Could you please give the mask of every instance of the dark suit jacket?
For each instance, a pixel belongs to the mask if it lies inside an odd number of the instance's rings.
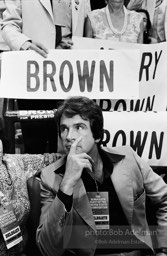
[[[64,205],[56,195],[63,176],[54,172],[64,164],[66,158],[64,155],[60,160],[45,168],[42,172],[42,190],[41,194],[42,200],[42,208],[40,222],[37,232],[37,243],[44,255],[51,256],[56,256],[63,255],[66,250],[69,256],[71,251],[76,255],[84,255],[93,256],[96,248],[95,237],[96,229],[91,208],[89,202],[84,185],[81,179],[79,181],[76,185],[73,196],[73,206],[71,212],[66,212]],[[108,164],[113,164],[113,171],[111,175],[111,178],[126,217],[136,237],[152,249],[153,247],[151,236],[146,217],[146,210],[145,205],[146,195],[150,198],[153,203],[158,205],[157,216],[157,241],[158,247],[166,247],[167,235],[167,186],[164,182],[161,177],[154,173],[147,163],[142,160],[129,146],[121,147],[104,151],[110,159]],[[120,161],[113,163],[113,160],[116,154],[122,154],[125,156]],[[69,250],[73,247],[76,249]]]

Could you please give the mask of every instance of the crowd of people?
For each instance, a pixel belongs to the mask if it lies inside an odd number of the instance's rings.
[[[42,122],[26,122],[21,124],[26,156],[3,156],[3,146],[0,142],[0,194],[1,204],[4,208],[10,200],[15,205],[12,211],[16,213],[17,220],[23,234],[23,242],[17,243],[8,250],[1,234],[0,239],[0,256],[11,256],[32,255],[32,250],[27,249],[28,240],[25,225],[30,208],[26,185],[27,180],[38,171],[40,175],[41,193],[37,205],[41,206],[40,218],[36,234],[36,242],[39,250],[35,251],[35,246],[33,256],[41,255],[46,256],[142,256],[150,255],[167,256],[167,185],[159,175],[155,174],[151,168],[129,147],[124,147],[112,149],[103,149],[100,143],[103,137],[103,114],[100,108],[94,101],[84,97],[72,97],[64,101],[56,100],[30,100],[21,99],[17,100],[18,110],[42,110],[57,109],[54,115],[54,120]],[[167,40],[167,0],[46,0],[4,0],[5,5],[1,25],[1,33],[3,38],[10,50],[33,50],[46,59],[49,49],[70,49],[73,44],[72,36],[84,37],[109,40],[116,42],[147,44],[163,42]],[[146,201],[148,197],[154,207],[156,224],[152,228],[152,234],[149,228],[146,209]],[[57,138],[62,143],[63,154],[50,154],[57,152]],[[21,191],[20,172],[26,173],[22,181],[24,185]],[[9,169],[13,173],[13,177],[7,174]],[[49,154],[45,157],[46,145]],[[7,188],[8,194],[4,195]],[[22,195],[25,200],[20,200]],[[115,239],[117,243],[113,246]],[[106,241],[104,245],[101,241]]]
[[[151,31],[151,35],[149,35],[157,41],[155,42],[163,42],[167,40],[167,1],[165,0],[151,0],[153,1],[145,0],[130,0],[127,7],[131,10],[145,9],[148,11],[150,18],[152,26]]]
[[[122,0],[93,1],[88,0],[62,1],[35,1],[30,1],[4,0],[5,8],[1,25],[1,33],[5,42],[11,50],[33,50],[46,58],[49,49],[70,49],[73,43],[72,36],[86,37],[110,40],[115,42],[142,43],[148,44],[166,41],[167,28],[166,27],[167,20],[166,16],[167,0],[132,0],[128,1]],[[40,124],[32,122],[27,122],[22,124],[22,132],[24,139],[24,147],[25,153],[43,153],[46,149],[50,152],[55,151],[57,142],[52,140],[56,127],[52,120],[47,123],[43,122],[43,130],[40,129]],[[20,99],[17,101],[19,110],[41,110],[57,108],[59,102],[44,100],[30,100]]]
[[[57,1],[30,1],[4,0],[5,7],[1,24],[1,33],[3,38],[10,50],[33,50],[46,58],[49,49],[70,49],[73,43],[72,36],[86,37],[110,40],[116,42],[141,43],[148,44],[166,41],[167,33],[166,22],[167,24],[167,0],[117,0],[97,1],[93,0]],[[56,127],[52,120],[47,123],[43,122],[43,130],[40,129],[40,124],[32,122],[27,122],[22,124],[22,132],[24,139],[24,147],[25,153],[43,153],[46,149],[50,152],[55,151],[57,142],[52,140]],[[46,108],[49,110],[57,107],[58,102],[45,100],[32,100],[18,99],[18,110],[45,110]]]

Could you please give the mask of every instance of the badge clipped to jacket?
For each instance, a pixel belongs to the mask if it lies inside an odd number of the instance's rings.
[[[23,239],[20,228],[17,221],[12,204],[7,204],[9,205],[1,205],[0,208],[0,228],[6,245],[7,249],[10,249],[11,248],[22,241]]]
[[[105,229],[109,229],[109,199],[108,192],[104,192],[106,191],[102,192],[87,192],[87,193],[92,210],[97,231],[98,230]]]

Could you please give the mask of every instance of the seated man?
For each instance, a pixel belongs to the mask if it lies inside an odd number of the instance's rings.
[[[55,256],[68,255],[87,255],[91,256],[96,255],[106,255],[121,254],[130,256],[152,254],[156,252],[158,256],[165,256],[167,252],[167,186],[164,182],[130,147],[126,146],[116,148],[104,149],[99,145],[103,137],[103,117],[101,109],[94,101],[84,97],[71,97],[62,104],[55,113],[55,117],[58,127],[60,140],[65,154],[57,161],[42,170],[41,179],[41,202],[42,206],[41,210],[40,223],[37,230],[37,243],[43,255]],[[146,217],[146,205],[145,207],[146,195],[156,207],[157,225],[150,231]],[[156,244],[153,244],[153,240],[156,240]]]

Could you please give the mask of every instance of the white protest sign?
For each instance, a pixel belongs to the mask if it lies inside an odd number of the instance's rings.
[[[93,39],[85,38],[73,37],[74,44],[73,49],[102,49],[106,50],[117,49],[117,50],[124,49],[140,49],[140,63],[138,72],[139,88],[139,100],[137,102],[134,100],[129,101],[124,98],[125,100],[118,103],[116,101],[112,100],[110,104],[108,101],[108,105],[103,106],[108,110],[111,104],[111,110],[118,110],[118,105],[120,110],[128,110],[132,111],[135,110],[144,111],[149,110],[162,111],[166,111],[167,107],[166,96],[167,98],[167,88],[166,84],[167,78],[167,42],[155,44],[139,44],[116,42],[118,43],[113,42],[109,40]],[[122,99],[122,97],[119,98]]]
[[[90,98],[102,99],[109,98],[138,98],[139,96],[138,76],[139,62],[139,50],[106,51],[92,50],[50,50],[47,58],[45,59],[33,51],[8,52],[2,54],[2,66],[0,90],[1,97],[8,98],[55,99],[63,99],[69,96],[86,96]]]
[[[112,112],[103,112],[104,118],[104,127],[105,131],[104,136],[102,143],[104,147],[109,146],[115,147],[116,146],[129,145],[146,161],[152,166],[167,166],[167,116],[167,112],[157,112],[159,113],[151,112],[120,112],[114,111]]]
[[[167,167],[167,116],[167,112],[159,112],[157,113],[149,111],[147,112],[121,112],[115,111],[111,112],[105,111],[103,112],[104,122],[104,136],[101,144],[104,148],[107,147],[117,147],[127,145],[131,146],[134,150],[140,156],[150,165],[156,167]],[[62,144],[59,138],[59,152],[63,152]]]

